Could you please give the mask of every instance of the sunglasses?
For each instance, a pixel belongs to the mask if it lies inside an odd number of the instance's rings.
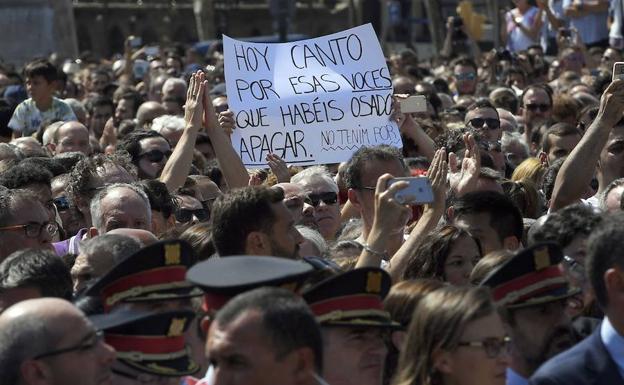
[[[139,157],[145,157],[151,162],[156,162],[154,163],[161,162],[165,157],[169,158],[171,156],[172,152],[173,151],[169,150],[165,152],[158,150],[152,150],[150,151],[149,151],[139,155]]]
[[[492,130],[498,129],[500,126],[500,120],[493,118],[475,118],[473,119],[472,119],[468,122],[472,127],[481,129],[486,123],[489,129]]]
[[[465,73],[463,74],[454,74],[455,79],[460,81],[465,80],[475,80],[476,78],[476,74],[474,73]]]
[[[194,209],[196,210],[188,209],[178,209],[175,214],[177,221],[181,223],[186,223],[192,220],[194,215],[199,221],[207,221],[209,218],[209,212],[203,208],[201,209]]]
[[[333,192],[327,192],[323,193],[315,194],[310,194],[305,198],[304,202],[314,207],[317,207],[321,201],[326,205],[332,205],[337,203],[338,197],[337,193]]]
[[[529,110],[533,112],[537,111],[544,112],[545,112],[551,109],[550,105],[546,104],[527,104],[525,107]]]
[[[53,201],[53,202],[59,212],[61,212],[65,211],[69,209],[69,201],[67,197],[63,196],[56,198]]]

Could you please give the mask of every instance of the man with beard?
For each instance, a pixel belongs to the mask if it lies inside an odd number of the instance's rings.
[[[572,346],[576,341],[569,317],[566,312],[566,300],[577,292],[571,289],[559,266],[563,258],[562,250],[555,243],[540,243],[519,252],[484,279],[481,285],[491,287],[494,299],[500,307],[500,311],[507,330],[513,342],[511,354],[511,364],[507,372],[507,385],[526,385],[530,376],[548,359]]]
[[[390,329],[399,325],[392,322],[389,313],[383,310],[382,302],[388,293],[391,285],[391,278],[384,270],[374,267],[367,267],[349,271],[325,280],[304,292],[303,296],[321,326],[323,341],[323,375],[330,385],[381,385],[384,371],[384,365],[388,350],[384,341]]]
[[[217,251],[220,256],[245,255],[273,256],[294,259],[299,259],[299,245],[303,242],[303,238],[295,227],[295,222],[289,210],[284,203],[284,193],[282,189],[260,186],[237,189],[216,199],[212,209],[213,242]]]

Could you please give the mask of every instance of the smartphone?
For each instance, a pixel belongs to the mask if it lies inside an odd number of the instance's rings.
[[[613,66],[613,75],[612,80],[620,79],[624,79],[624,62],[615,62]]]
[[[427,112],[427,101],[425,95],[414,95],[400,101],[400,109],[402,113],[412,113]]]
[[[137,36],[132,36],[130,39],[129,43],[132,48],[137,48],[141,46],[142,44],[142,38]]]
[[[134,77],[136,80],[144,78],[149,69],[149,62],[146,61],[141,59],[137,59],[139,60],[135,60],[133,70]]]
[[[157,46],[146,46],[144,49],[145,54],[148,56],[154,57],[159,55],[160,51],[160,48]]]
[[[400,204],[408,204],[415,205],[431,203],[434,201],[433,191],[428,177],[399,177],[390,179],[387,186],[389,187],[394,183],[401,181],[405,181],[410,184],[407,188],[397,191],[395,198]]]

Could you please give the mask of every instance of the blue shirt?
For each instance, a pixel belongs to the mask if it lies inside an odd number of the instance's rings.
[[[528,385],[528,379],[523,377],[514,371],[512,368],[508,367],[506,371],[506,385]]]
[[[608,38],[607,20],[608,12],[593,13],[579,18],[570,18],[570,27],[575,27],[578,31],[584,44],[592,44],[604,40]],[[573,0],[563,0],[563,8],[564,10],[572,5]],[[580,2],[582,5],[582,0]]]
[[[624,378],[624,339],[614,328],[607,317],[605,317],[601,325],[600,333],[602,342],[612,359],[615,363],[621,376]]]

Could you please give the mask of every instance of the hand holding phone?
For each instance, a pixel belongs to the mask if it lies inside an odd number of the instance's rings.
[[[418,205],[431,203],[434,201],[434,197],[432,187],[429,178],[425,177],[400,177],[390,179],[387,186],[389,187],[394,183],[401,181],[408,182],[408,187],[401,190],[397,191],[394,198],[398,203],[403,204]]]
[[[427,101],[425,95],[414,95],[400,101],[400,107],[401,113],[416,113],[427,112]]]
[[[624,62],[615,62],[613,66],[613,71],[612,80],[620,79],[624,79]]]

